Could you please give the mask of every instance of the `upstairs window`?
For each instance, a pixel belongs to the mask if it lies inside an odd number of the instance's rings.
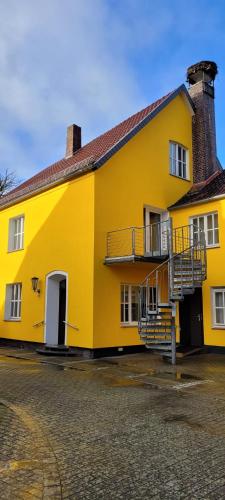
[[[179,177],[183,179],[188,179],[188,152],[186,148],[179,144],[174,142],[170,142],[170,174]]]
[[[193,225],[193,232],[194,238],[199,241],[201,240],[201,235],[204,231],[206,246],[211,247],[218,246],[219,242],[219,233],[218,218],[218,214],[217,212],[211,213],[191,218],[191,222]]]
[[[14,251],[18,250],[23,249],[24,245],[24,216],[19,216],[14,218],[10,219],[9,224],[9,241],[8,250],[10,251]]]
[[[6,292],[5,313],[5,319],[8,320],[20,320],[21,318],[21,300],[22,284],[20,283],[13,283],[15,284],[10,284],[6,286]]]

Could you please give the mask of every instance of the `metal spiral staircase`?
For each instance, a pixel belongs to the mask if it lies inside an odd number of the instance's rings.
[[[140,337],[148,348],[170,358],[173,365],[176,363],[176,329],[175,325],[176,309],[176,303],[183,300],[186,295],[193,294],[197,287],[202,287],[202,283],[206,278],[206,250],[204,233],[192,225],[184,226],[172,229],[172,221],[170,218],[164,236],[167,240],[169,258],[149,273],[140,287],[139,300],[139,320],[138,324]]]

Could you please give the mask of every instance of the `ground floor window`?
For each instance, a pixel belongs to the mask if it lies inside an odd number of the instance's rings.
[[[156,287],[152,286],[150,287],[143,287],[142,292],[143,296],[142,305],[142,310],[141,315],[143,318],[146,317],[147,312],[150,311],[156,311],[157,301],[157,296]]]
[[[126,324],[137,324],[138,320],[138,306],[139,288],[137,285],[123,284],[121,286],[121,323]]]
[[[225,327],[225,288],[215,288],[213,289],[212,290],[212,298],[213,318],[213,326]]]
[[[6,285],[6,291],[5,312],[5,319],[8,320],[17,320],[21,318],[21,304],[22,284],[20,283],[16,283],[12,284]]]
[[[121,324],[137,324],[138,320],[138,315],[139,293],[139,286],[135,285],[127,284],[121,284]],[[144,316],[146,315],[146,310],[156,310],[156,287],[148,287],[147,289],[145,288],[142,289],[144,296],[144,300],[142,300],[142,304],[144,309],[141,314]]]

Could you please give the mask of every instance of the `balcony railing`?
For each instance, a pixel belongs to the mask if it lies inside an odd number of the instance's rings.
[[[112,259],[117,260],[121,259],[125,260],[129,260],[137,258],[148,258],[153,257],[158,258],[167,256],[169,252],[169,239],[170,221],[168,220],[163,222],[157,223],[151,225],[139,227],[130,227],[123,229],[112,231],[107,234],[107,250],[106,261]]]

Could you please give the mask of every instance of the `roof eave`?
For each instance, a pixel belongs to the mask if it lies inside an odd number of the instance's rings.
[[[169,207],[168,208],[169,211],[175,211],[180,209],[184,209],[189,207],[192,206],[203,204],[225,198],[225,193],[222,194],[206,198],[201,200],[197,200],[189,203],[185,203],[174,207],[173,206]]]
[[[121,139],[110,149],[100,158],[96,161],[95,166],[97,168],[101,167],[108,160],[118,151],[133,137],[143,128],[156,116],[175,98],[180,94],[183,94],[189,109],[192,115],[194,115],[195,111],[194,105],[192,100],[184,84],[182,84],[163,101],[160,105],[156,107],[154,111],[150,112],[149,114]]]
[[[32,187],[25,189],[20,195],[19,193],[14,197],[8,200],[6,199],[4,204],[4,198],[10,195],[5,195],[0,201],[0,211],[32,197],[68,181],[75,178],[80,177],[85,174],[95,170],[94,160],[92,156],[85,161],[80,162],[68,168],[64,174],[60,173],[52,175],[51,177],[43,181],[37,186],[32,189]]]

